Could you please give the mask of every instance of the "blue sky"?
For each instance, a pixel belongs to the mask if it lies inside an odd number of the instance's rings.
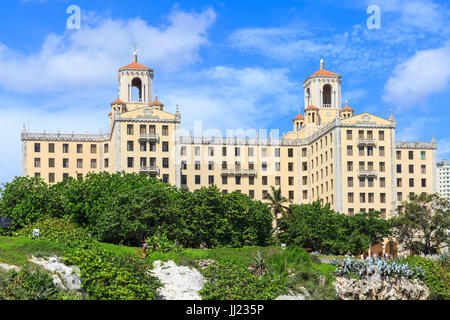
[[[173,112],[177,103],[182,114],[182,127],[192,129],[195,120],[202,120],[204,129],[249,129],[256,128],[279,129],[280,133],[292,130],[292,119],[303,106],[302,81],[319,68],[319,60],[323,57],[326,69],[343,75],[342,96],[357,113],[368,112],[387,118],[392,109],[397,120],[397,140],[431,141],[433,131],[438,141],[438,160],[450,157],[450,137],[448,130],[450,115],[450,18],[450,4],[445,1],[422,0],[302,1],[170,1],[132,0],[124,1],[6,0],[0,2],[0,98],[0,144],[4,153],[0,159],[0,184],[21,174],[21,153],[20,132],[24,122],[30,132],[57,132],[76,133],[108,131],[109,103],[117,98],[117,69],[132,61],[133,44],[137,44],[139,62],[154,69],[153,93],[165,104],[165,110]],[[65,11],[71,4],[81,7],[81,30],[68,30],[65,24],[70,15]],[[380,29],[368,29],[366,22],[370,16],[366,9],[371,5],[378,5],[381,15]]]

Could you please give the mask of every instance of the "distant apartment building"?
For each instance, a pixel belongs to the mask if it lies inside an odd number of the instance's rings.
[[[443,161],[437,163],[437,176],[439,187],[439,193],[440,197],[444,198],[449,201],[450,201],[450,162],[445,159],[441,160]]]
[[[67,177],[81,178],[90,172],[135,172],[159,178],[165,182],[191,191],[213,184],[217,185],[224,193],[238,191],[260,201],[270,191],[271,185],[281,189],[283,194],[295,203],[304,204],[321,199],[336,211],[351,215],[362,212],[379,211],[386,220],[395,214],[397,206],[411,193],[437,193],[436,155],[437,143],[433,136],[430,142],[400,142],[395,139],[396,121],[392,113],[386,118],[367,113],[356,114],[347,102],[342,108],[341,93],[342,76],[324,69],[324,63],[321,59],[320,69],[310,75],[303,82],[304,94],[304,112],[293,116],[293,130],[279,137],[266,136],[238,137],[180,135],[181,114],[177,105],[175,113],[165,112],[163,103],[152,99],[153,70],[138,63],[136,53],[133,63],[118,69],[119,98],[112,102],[109,115],[110,131],[104,134],[30,133],[24,129],[22,133],[22,153],[23,175],[40,177],[51,184]],[[374,248],[371,252],[391,252],[394,244],[384,243],[381,248]],[[447,172],[447,197],[450,183],[448,179],[450,170],[448,165],[439,170]],[[137,88],[138,96],[132,96],[132,88]]]

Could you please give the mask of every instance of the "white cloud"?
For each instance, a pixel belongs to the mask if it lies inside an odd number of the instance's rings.
[[[162,26],[153,26],[138,18],[127,20],[116,20],[108,18],[102,18],[92,19],[92,15],[86,14],[90,21],[82,22],[82,30],[68,30],[61,35],[48,34],[39,51],[30,55],[25,55],[0,43],[0,86],[6,89],[21,92],[52,91],[62,91],[68,88],[87,88],[94,85],[98,87],[105,81],[109,81],[114,78],[119,67],[131,62],[133,45],[137,44],[140,62],[154,68],[173,70],[191,64],[199,59],[198,54],[200,47],[207,45],[208,41],[206,32],[215,20],[216,14],[212,9],[207,9],[200,13],[190,12],[183,12],[173,8],[167,17],[167,23]]]
[[[431,95],[442,91],[449,87],[450,77],[450,45],[436,49],[419,51],[411,58],[397,65],[392,74],[385,85],[383,99],[387,102],[391,103],[400,108],[407,108],[422,103]]]
[[[245,68],[240,69],[222,66],[216,66],[190,75],[190,83],[183,86],[174,85],[163,89],[169,93],[161,98],[170,105],[179,104],[182,120],[182,126],[191,129],[195,120],[202,120],[204,129],[213,127],[221,130],[239,128],[245,129],[252,128],[263,128],[275,120],[287,114],[296,112],[296,107],[301,100],[301,91],[297,83],[289,81],[289,70],[285,69]]]

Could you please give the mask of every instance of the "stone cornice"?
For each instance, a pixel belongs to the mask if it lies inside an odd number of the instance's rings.
[[[437,143],[435,142],[408,142],[404,141],[400,142],[397,141],[395,145],[396,149],[437,149]]]

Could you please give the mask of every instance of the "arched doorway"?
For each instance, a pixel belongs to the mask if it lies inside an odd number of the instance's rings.
[[[397,244],[393,241],[388,241],[386,244],[385,248],[385,252],[388,256],[390,258],[397,258]]]
[[[323,87],[323,97],[322,106],[326,108],[327,107],[331,107],[332,102],[331,101],[331,94],[332,88],[330,84],[325,84]]]
[[[372,257],[374,256],[374,253],[377,258],[383,257],[383,248],[382,244],[378,243],[380,244],[373,245],[371,246],[370,251],[371,255],[369,256]]]

